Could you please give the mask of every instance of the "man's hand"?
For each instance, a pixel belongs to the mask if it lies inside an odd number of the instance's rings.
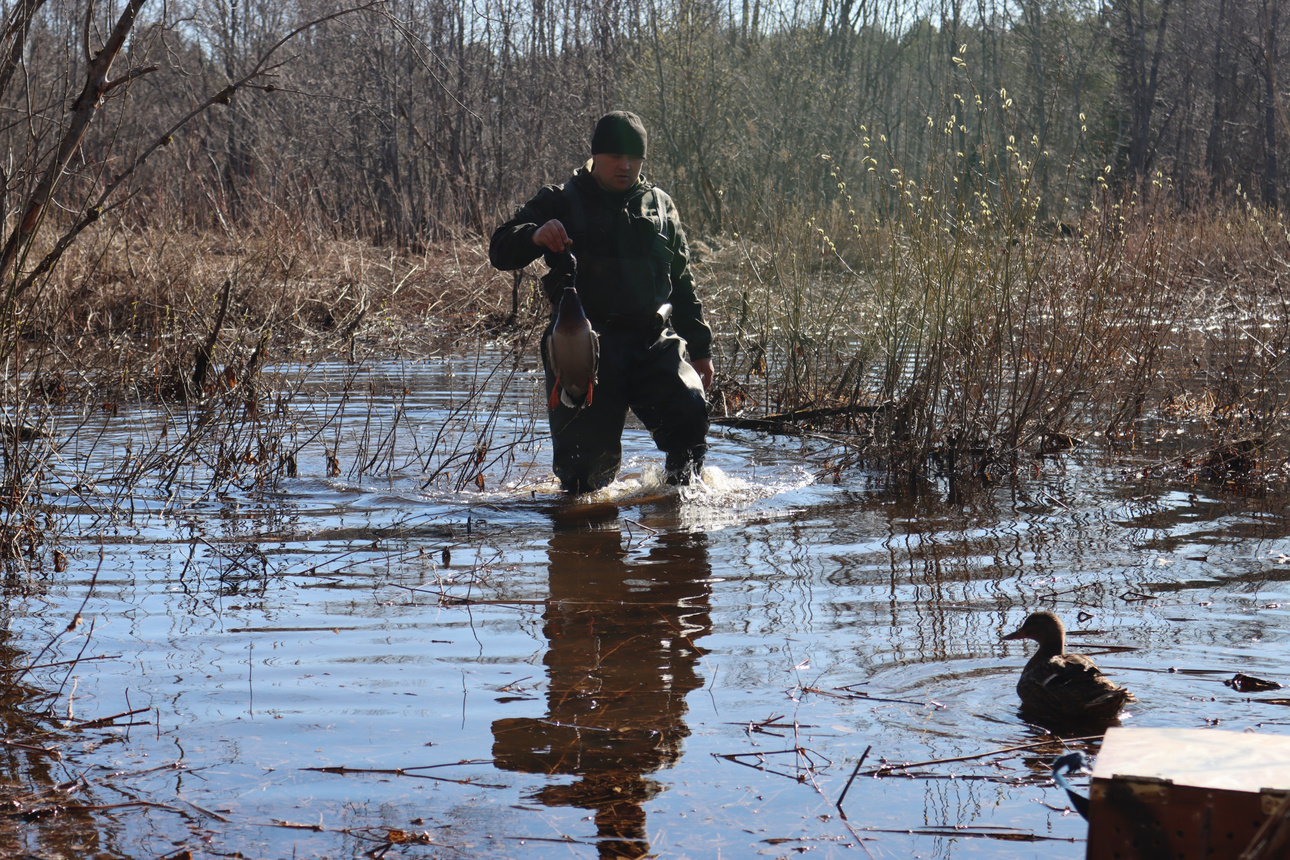
[[[700,376],[705,391],[709,389],[712,383],[714,376],[714,368],[712,360],[708,358],[690,361],[691,365]]]
[[[537,246],[545,248],[555,253],[561,253],[565,251],[573,244],[567,233],[563,224],[557,219],[552,219],[544,224],[535,231],[532,237],[533,243]]]

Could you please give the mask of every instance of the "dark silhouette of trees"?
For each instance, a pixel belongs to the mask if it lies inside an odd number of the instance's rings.
[[[84,216],[83,206],[131,165],[113,214],[139,224],[237,230],[285,219],[324,233],[361,236],[379,243],[413,244],[486,231],[540,184],[563,181],[585,158],[591,124],[609,108],[631,108],[644,115],[653,135],[647,174],[677,193],[693,230],[707,233],[773,231],[777,222],[851,197],[862,213],[883,211],[884,201],[839,190],[836,175],[862,176],[879,149],[886,165],[917,182],[944,134],[961,157],[960,190],[997,171],[980,154],[1010,147],[1024,154],[1043,218],[1067,218],[1105,179],[1131,188],[1169,186],[1182,204],[1197,206],[1253,193],[1261,205],[1276,206],[1286,192],[1280,152],[1290,130],[1285,108],[1286,52],[1280,48],[1282,0],[1113,0],[1105,5],[1086,0],[942,0],[912,5],[887,0],[823,0],[819,4],[719,3],[705,0],[389,0],[359,14],[328,18],[346,7],[331,0],[211,0],[151,7],[136,0],[138,23],[119,49],[131,67],[155,72],[114,82],[98,122],[76,132],[71,83],[84,77],[94,59],[84,46],[112,29],[112,20],[76,1],[21,0],[10,8],[0,49],[0,145],[9,160],[0,204],[9,225],[29,224],[24,202],[40,192],[36,161],[66,141],[65,166],[47,174],[63,220]],[[310,20],[252,83],[223,93],[279,40]],[[132,161],[176,122],[222,92],[141,165]]]

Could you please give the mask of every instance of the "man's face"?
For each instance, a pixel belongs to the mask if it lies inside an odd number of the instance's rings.
[[[644,159],[626,154],[616,154],[598,153],[593,155],[592,176],[603,190],[614,192],[626,192],[638,182]]]

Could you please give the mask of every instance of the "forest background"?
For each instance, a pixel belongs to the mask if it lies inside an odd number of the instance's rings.
[[[591,124],[608,108],[632,108],[647,118],[652,134],[649,175],[684,199],[687,220],[696,235],[770,232],[791,213],[811,212],[840,198],[834,172],[863,176],[881,139],[883,165],[923,179],[945,123],[955,127],[955,150],[1004,152],[1010,141],[1031,155],[1045,213],[1052,220],[1078,218],[1103,173],[1123,187],[1162,176],[1181,205],[1202,207],[1246,197],[1275,209],[1288,188],[1279,157],[1290,136],[1282,84],[1290,70],[1278,0],[1112,0],[1108,2],[907,2],[840,0],[811,3],[617,2],[429,2],[407,0],[319,22],[276,50],[272,68],[195,120],[130,180],[118,217],[135,226],[233,229],[282,216],[337,235],[404,245],[488,232],[542,183],[562,181],[585,156]],[[72,186],[100,184],[190,110],[243,77],[293,29],[343,10],[329,4],[207,1],[141,7],[122,57],[131,69],[158,65],[119,93],[80,145]],[[120,13],[109,6],[27,0],[9,14],[9,72],[3,97],[11,119],[33,114],[38,122],[7,123],[8,179],[16,177],[31,143],[54,133],[85,79],[87,50]],[[75,196],[63,194],[64,213],[78,215]],[[981,169],[968,157],[964,173]]]
[[[246,75],[292,30],[317,20],[274,52],[270,68],[191,123],[130,180],[118,217],[133,225],[227,228],[270,220],[281,213],[337,235],[408,244],[487,232],[543,182],[562,181],[585,156],[590,126],[604,110],[626,106],[646,117],[653,136],[648,174],[682,198],[693,233],[769,232],[791,212],[809,212],[840,197],[833,172],[863,176],[881,139],[883,166],[922,179],[946,122],[955,128],[955,149],[973,156],[1015,145],[1031,154],[1045,212],[1051,219],[1077,218],[1103,172],[1122,187],[1163,176],[1181,205],[1206,206],[1246,196],[1275,209],[1287,188],[1279,157],[1290,135],[1282,86],[1289,63],[1277,0],[1112,0],[1108,2],[895,2],[880,0],[802,3],[622,2],[392,2],[326,20],[344,7],[310,3],[141,3],[118,66],[158,69],[126,83],[82,141],[74,169],[76,189],[104,182],[188,112]],[[90,53],[121,12],[107,5],[28,0],[10,5],[4,97],[10,199],[31,143],[52,138],[84,82]],[[79,214],[73,194],[63,194],[64,213]],[[981,170],[975,158],[966,158],[963,172]]]

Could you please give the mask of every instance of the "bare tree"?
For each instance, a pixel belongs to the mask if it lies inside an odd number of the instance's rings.
[[[1122,94],[1127,105],[1127,158],[1124,168],[1127,180],[1133,185],[1146,174],[1156,153],[1157,130],[1153,125],[1153,116],[1157,103],[1161,63],[1166,54],[1168,25],[1173,0],[1163,0],[1150,4],[1145,0],[1115,0],[1114,6],[1120,29],[1118,36],[1119,58]]]

